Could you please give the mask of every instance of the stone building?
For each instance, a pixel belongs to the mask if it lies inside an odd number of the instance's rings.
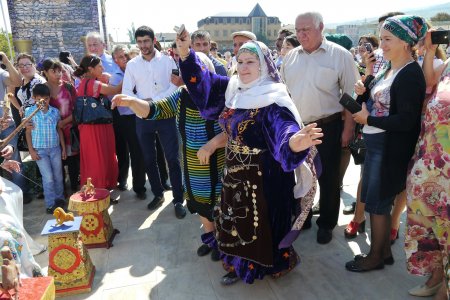
[[[227,50],[232,50],[233,46],[231,35],[232,32],[244,30],[253,32],[257,36],[258,40],[262,41],[267,44],[270,48],[273,48],[279,31],[281,28],[281,23],[278,17],[268,17],[259,4],[255,6],[248,16],[244,16],[228,13],[224,13],[202,19],[197,24],[199,30],[205,30],[209,32],[211,36],[211,39],[217,42],[219,46],[219,50],[223,52]]]
[[[86,51],[84,43],[86,33],[90,31],[98,31],[103,35],[108,45],[108,37],[105,19],[106,12],[105,7],[105,0],[7,0],[14,46],[17,53],[22,52],[27,52],[33,55],[38,62],[45,57],[58,57],[60,51],[65,50],[69,50],[72,54],[78,63]]]

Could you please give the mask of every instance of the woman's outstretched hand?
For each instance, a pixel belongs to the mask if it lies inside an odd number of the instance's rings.
[[[111,105],[111,109],[115,109],[114,108],[119,106],[130,107],[135,99],[135,98],[125,94],[119,94],[115,96],[114,96],[112,100],[111,99],[112,104]]]
[[[290,148],[293,152],[299,152],[304,150],[314,145],[322,144],[322,142],[319,138],[323,137],[322,129],[315,127],[318,125],[315,123],[311,123],[303,128],[292,136],[289,140],[289,144]]]
[[[181,60],[185,60],[182,58],[186,58],[189,54],[189,49],[191,42],[190,36],[189,32],[185,29],[181,34],[177,34],[176,39],[177,48],[179,52]]]

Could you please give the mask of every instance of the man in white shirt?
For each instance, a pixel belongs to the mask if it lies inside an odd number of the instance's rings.
[[[146,170],[150,183],[152,191],[155,197],[148,205],[148,209],[153,210],[160,206],[164,200],[164,189],[160,177],[157,161],[155,141],[158,133],[168,164],[170,180],[172,185],[173,197],[173,202],[177,218],[184,218],[186,212],[183,206],[183,191],[181,170],[179,156],[178,135],[174,116],[173,118],[161,120],[143,120],[136,117],[136,130],[144,157]],[[162,54],[153,47],[156,42],[153,30],[146,26],[141,26],[136,30],[135,35],[136,41],[141,53],[136,57],[129,61],[126,67],[122,90],[122,93],[150,101],[161,99],[172,94],[177,88],[171,81],[172,70],[178,68],[171,57]]]
[[[128,173],[131,159],[132,182],[134,191],[139,199],[146,200],[146,192],[145,183],[146,179],[145,170],[145,166],[142,151],[139,144],[136,132],[136,119],[135,115],[131,109],[124,107],[117,107],[113,112],[113,121],[116,146],[116,152],[119,168],[118,185],[118,189],[123,191],[127,189],[127,185]],[[119,67],[115,73],[110,78],[109,85],[116,86],[123,81],[127,63],[129,59],[128,52],[128,48],[124,45],[114,45],[112,52],[112,56],[115,62]]]
[[[306,124],[315,122],[323,130],[324,136],[322,140],[322,144],[317,146],[320,155],[322,166],[322,173],[319,179],[320,191],[320,215],[317,221],[319,229],[317,235],[317,242],[324,245],[332,240],[332,231],[337,223],[339,212],[340,199],[339,174],[341,147],[347,147],[353,135],[354,123],[350,113],[345,110],[345,123],[342,127],[341,115],[344,108],[338,103],[343,92],[351,94],[359,76],[351,53],[342,47],[325,39],[322,32],[324,27],[322,16],[318,13],[306,13],[298,16],[295,25],[296,34],[301,46],[291,51],[285,57],[281,69],[282,76],[285,81],[303,121]],[[312,213],[305,224],[310,224]]]

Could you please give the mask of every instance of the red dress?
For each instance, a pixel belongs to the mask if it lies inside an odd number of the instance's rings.
[[[115,149],[115,141],[113,128],[113,124],[78,124],[80,135],[80,181],[81,185],[85,184],[88,177],[92,177],[92,182],[95,187],[111,189],[115,188],[117,184],[118,172],[118,167]],[[84,89],[87,80],[88,80],[86,96],[99,97],[100,93],[101,82],[96,80],[88,79],[84,78],[80,83],[77,92],[78,96],[86,95]]]

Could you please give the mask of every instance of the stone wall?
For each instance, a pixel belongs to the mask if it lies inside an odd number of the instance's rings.
[[[38,62],[45,57],[58,57],[60,51],[67,50],[71,52],[77,62],[79,62],[85,53],[85,47],[81,39],[88,31],[97,31],[104,33],[103,23],[100,15],[105,9],[99,9],[99,5],[104,5],[104,0],[7,0],[11,24],[12,33],[14,41],[21,40],[31,40],[32,44],[32,54]]]

